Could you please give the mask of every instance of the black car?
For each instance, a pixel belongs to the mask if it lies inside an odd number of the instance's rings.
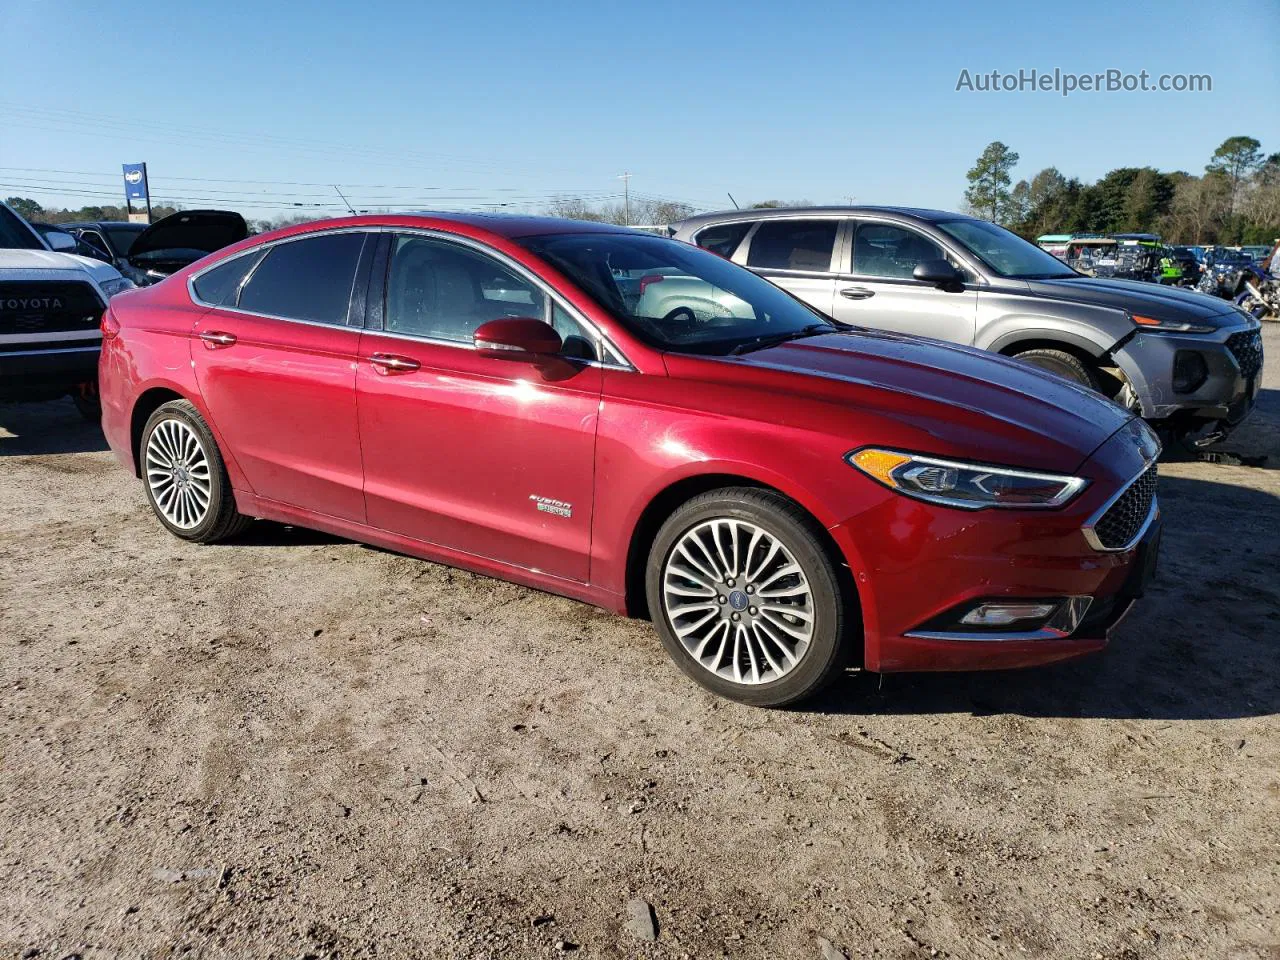
[[[210,253],[243,239],[249,235],[248,225],[238,212],[214,210],[194,210],[175,213],[150,225],[115,221],[80,222],[64,224],[60,227],[75,235],[88,249],[88,255],[112,264],[138,286],[150,285]]]

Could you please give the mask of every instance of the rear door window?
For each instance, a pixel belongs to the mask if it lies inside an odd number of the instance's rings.
[[[240,292],[238,307],[245,311],[283,318],[338,325],[346,324],[358,262],[366,234],[359,232],[328,234],[284,242],[270,248]]]
[[[804,219],[800,220],[771,220],[762,222],[751,239],[747,263],[748,267],[810,272],[830,272],[839,224],[837,220]]]
[[[203,303],[214,306],[234,306],[240,286],[244,278],[261,257],[261,251],[256,251],[226,261],[204,272],[193,281],[193,287],[197,298]]]
[[[746,222],[715,225],[701,231],[695,236],[697,245],[727,259],[731,257],[753,224]]]

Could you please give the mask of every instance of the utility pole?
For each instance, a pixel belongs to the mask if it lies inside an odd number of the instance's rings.
[[[629,181],[632,175],[628,172],[625,172],[617,178],[624,182],[624,215],[625,225],[630,225],[629,190]]]

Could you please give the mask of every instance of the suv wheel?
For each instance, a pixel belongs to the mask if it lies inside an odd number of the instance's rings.
[[[1028,363],[1094,390],[1099,390],[1099,382],[1096,372],[1087,364],[1075,355],[1062,350],[1043,348],[1027,350],[1014,355],[1014,359]]]
[[[848,601],[842,596],[839,577],[811,519],[791,501],[773,492],[749,488],[724,488],[695,497],[676,510],[660,529],[650,552],[646,581],[649,610],[665,648],[682,670],[704,687],[727,698],[757,706],[781,707],[812,695],[842,672],[848,651],[845,635],[851,621]]]
[[[225,465],[210,430],[193,405],[185,400],[175,400],[162,405],[153,412],[144,428],[139,452],[146,495],[155,513],[165,527],[180,538],[201,543],[217,542],[240,533],[252,520],[237,511]]]

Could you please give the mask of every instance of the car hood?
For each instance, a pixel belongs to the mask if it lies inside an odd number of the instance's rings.
[[[806,338],[725,360],[750,367],[820,378],[816,391],[868,419],[891,419],[913,430],[925,452],[987,462],[1066,472],[1074,471],[1091,453],[1132,418],[1132,414],[1097,393],[1033,367],[988,352],[929,339],[883,332],[861,330]],[[865,443],[899,442],[889,438],[867,437]]]
[[[1139,281],[1081,277],[1064,280],[1030,280],[1028,285],[1032,294],[1067,301],[1115,308],[1165,321],[1220,327],[1238,323],[1241,316],[1227,302],[1215,297],[1188,290]]]
[[[86,273],[99,283],[119,278],[122,274],[113,266],[94,259],[66,253],[50,251],[0,248],[0,280],[84,279]]]
[[[128,260],[136,265],[140,256],[159,251],[191,251],[188,262],[193,262],[203,256],[248,237],[248,227],[241,214],[231,211],[207,210],[179,211],[158,221],[139,234],[130,248]],[[147,263],[147,258],[143,257],[141,263]]]

